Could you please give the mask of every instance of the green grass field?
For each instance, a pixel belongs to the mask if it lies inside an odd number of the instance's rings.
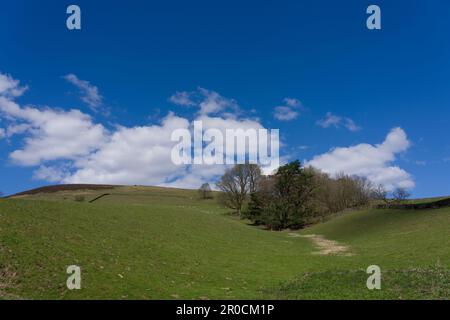
[[[324,223],[299,231],[272,232],[255,227],[230,215],[213,200],[198,200],[197,191],[146,187],[117,187],[111,190],[62,191],[0,200],[0,299],[255,299],[448,299],[450,295],[450,208],[416,211],[370,209],[344,213]],[[307,235],[315,234],[346,248],[346,254],[321,254],[321,249]],[[367,290],[365,269],[370,265],[379,265],[382,271],[382,290]],[[82,289],[70,291],[66,287],[66,267],[77,264],[82,270]],[[112,194],[91,203],[87,201],[107,192]],[[84,195],[86,202],[74,201],[76,195]]]

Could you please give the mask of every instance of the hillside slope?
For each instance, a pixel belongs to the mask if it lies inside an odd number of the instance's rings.
[[[448,298],[450,294],[448,267],[450,263],[450,212],[448,208],[422,211],[370,210],[348,213],[325,223],[301,231],[272,232],[256,228],[226,214],[227,210],[218,206],[214,200],[198,200],[196,191],[159,188],[115,186],[111,189],[93,190],[70,190],[21,196],[0,201],[0,298],[59,299],[91,298],[124,299],[305,298]],[[385,276],[382,291],[369,291],[365,286],[365,269],[372,264],[380,265]],[[349,254],[323,254],[311,237],[303,237],[312,234],[334,241],[347,248]],[[69,291],[65,286],[67,276],[66,267],[74,264],[82,267],[82,290]],[[93,203],[86,202],[103,193],[111,193]],[[84,195],[85,202],[74,202],[76,195]]]

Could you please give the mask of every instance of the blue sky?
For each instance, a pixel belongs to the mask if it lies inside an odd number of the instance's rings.
[[[4,81],[18,80],[17,88],[28,87],[22,94],[7,97],[23,110],[28,106],[42,111],[42,117],[60,115],[66,120],[73,116],[81,122],[80,134],[96,142],[86,146],[86,140],[71,141],[85,152],[25,160],[25,156],[34,156],[44,149],[38,142],[64,143],[72,138],[50,136],[41,121],[24,114],[0,113],[0,136],[0,190],[7,194],[50,183],[60,182],[77,174],[70,182],[119,182],[147,184],[136,176],[140,173],[121,166],[118,159],[108,172],[97,168],[107,160],[99,156],[114,157],[132,157],[153,160],[148,166],[163,166],[166,160],[130,150],[117,152],[110,140],[127,139],[127,134],[159,135],[160,127],[168,129],[177,121],[192,120],[198,113],[198,100],[189,106],[175,104],[168,99],[178,91],[206,100],[216,93],[229,105],[238,105],[239,111],[236,121],[254,121],[267,128],[279,128],[283,145],[280,152],[284,158],[310,161],[331,171],[339,149],[349,167],[360,160],[356,155],[367,152],[366,159],[353,165],[363,167],[379,181],[413,182],[412,194],[416,196],[450,195],[450,144],[448,140],[450,123],[450,59],[449,1],[173,1],[147,2],[130,0],[125,3],[113,1],[18,1],[3,4],[0,15],[0,74],[5,75]],[[170,177],[172,168],[168,167],[159,172],[145,170],[140,177],[149,177],[148,184],[170,184],[183,174],[182,186],[193,185],[207,179],[207,169],[186,168]],[[82,12],[82,31],[68,31],[65,25],[68,4],[78,4]],[[366,7],[371,4],[379,4],[382,14],[382,30],[366,29]],[[295,113],[292,119],[277,119],[276,112],[280,106]],[[89,100],[85,89],[97,88],[98,101]],[[382,146],[390,132],[393,142]],[[10,156],[20,149],[20,157]],[[222,119],[227,120],[225,114],[215,114]],[[136,148],[142,147],[141,141],[135,142]],[[144,145],[160,143],[147,140]],[[54,127],[47,118],[44,124]],[[391,173],[396,177],[379,177]],[[69,113],[73,108],[80,113]],[[211,170],[212,176],[220,171]]]

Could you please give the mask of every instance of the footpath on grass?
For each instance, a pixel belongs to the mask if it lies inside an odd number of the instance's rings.
[[[313,252],[313,254],[324,255],[333,255],[350,256],[354,255],[350,251],[349,247],[340,243],[336,241],[327,239],[322,235],[311,234],[307,235],[301,235],[294,233],[287,234],[291,237],[299,237],[306,238],[313,242],[313,244],[317,247],[319,251]]]

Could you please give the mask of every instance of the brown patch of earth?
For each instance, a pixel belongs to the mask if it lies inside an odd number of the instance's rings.
[[[301,237],[306,238],[312,241],[315,246],[320,250],[312,253],[314,254],[321,255],[333,255],[350,256],[354,255],[350,251],[349,247],[340,243],[336,241],[327,239],[321,235],[309,234],[311,235],[298,235]]]

